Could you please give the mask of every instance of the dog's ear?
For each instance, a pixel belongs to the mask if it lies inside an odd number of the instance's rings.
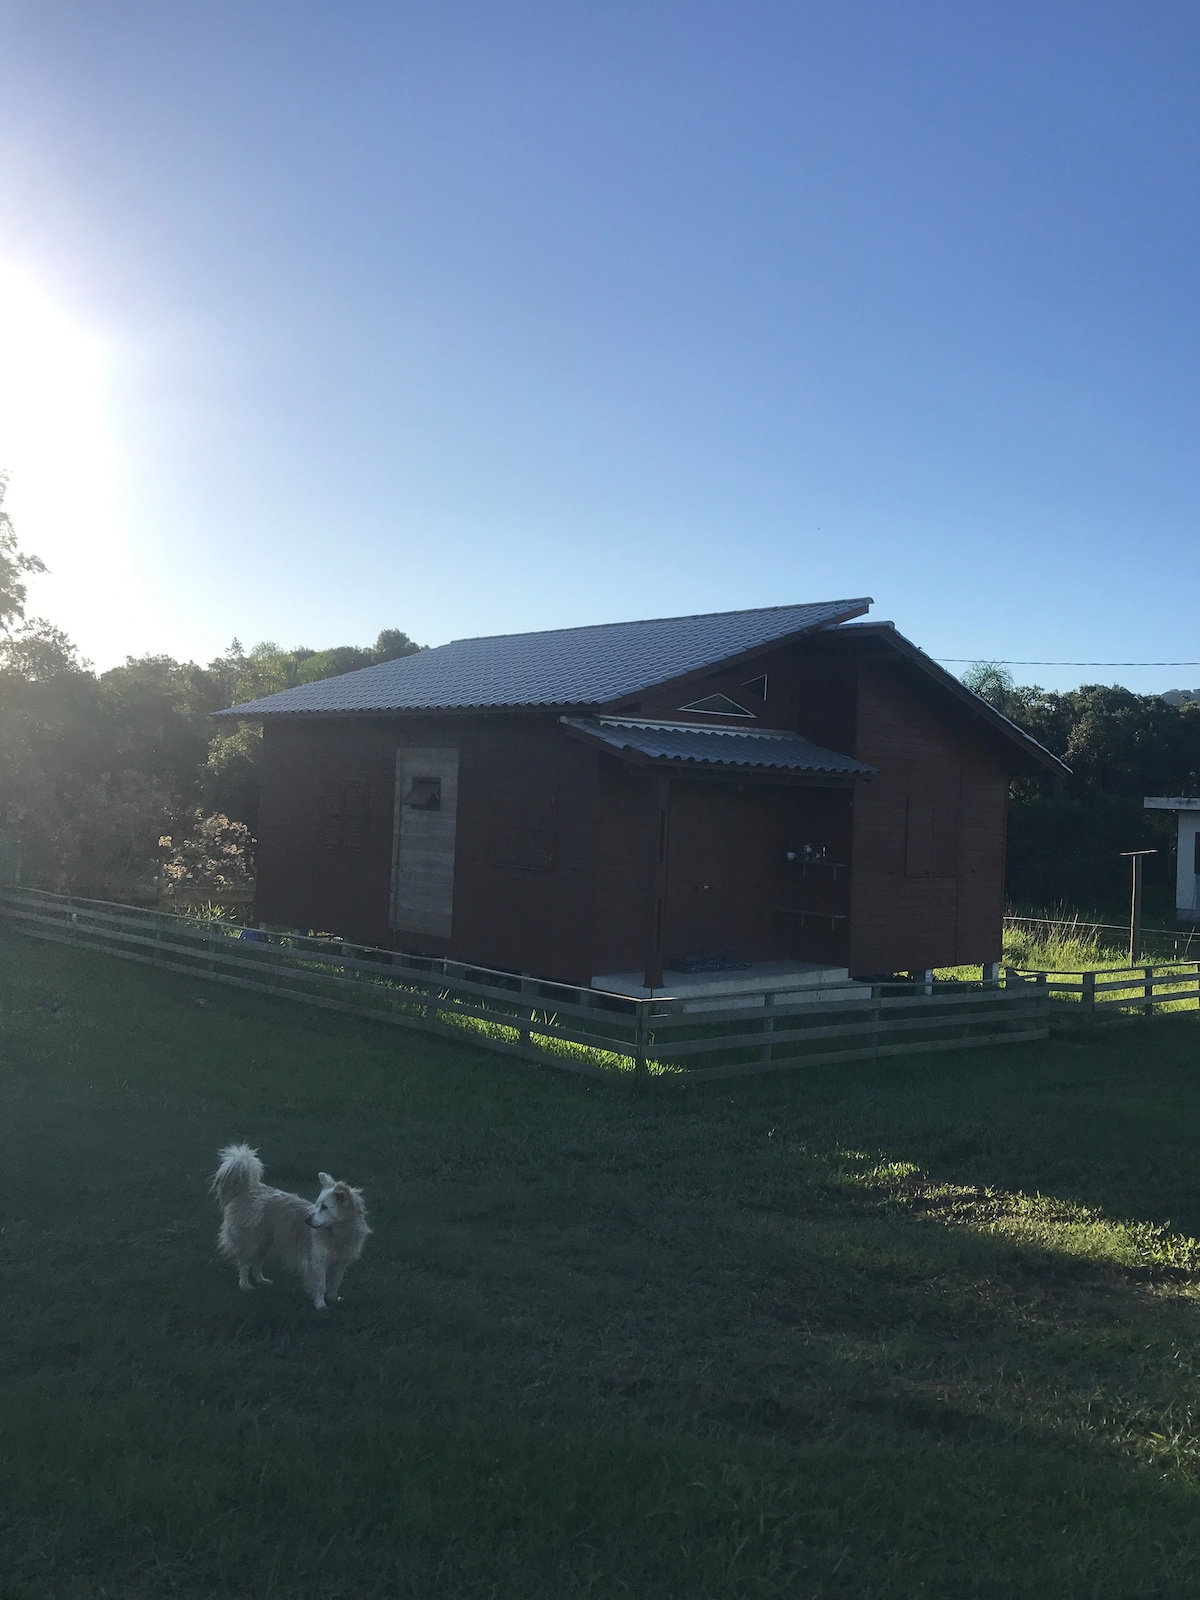
[[[334,1187],[335,1181],[330,1174],[320,1170],[318,1177],[322,1189],[329,1189]]]

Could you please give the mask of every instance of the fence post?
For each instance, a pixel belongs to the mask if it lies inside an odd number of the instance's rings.
[[[647,1041],[646,1010],[648,1001],[636,1000],[635,1057],[635,1087],[640,1091],[644,1090],[646,1083],[646,1045]]]
[[[520,1044],[525,1047],[530,1047],[530,1025],[531,1017],[522,1004],[521,1015],[521,1020],[518,1031]],[[521,974],[520,993],[523,998],[528,996],[533,992],[529,974],[526,972]]]
[[[1049,997],[1048,972],[1042,971],[1036,975],[1036,1001],[1035,1014],[1039,1028],[1044,1025],[1048,1032],[1049,1024]]]
[[[1094,970],[1082,973],[1082,995],[1081,1002],[1087,1023],[1094,1023],[1096,1015],[1096,974]]]
[[[881,1044],[883,1013],[883,985],[872,985],[872,1031],[871,1035],[872,1059],[876,1064],[879,1060]]]
[[[1153,966],[1145,966],[1144,971],[1144,996],[1143,1015],[1150,1017],[1153,1013],[1155,996],[1154,991],[1155,987],[1154,974],[1155,970]]]
[[[764,1036],[768,1036],[774,1032],[775,1026],[775,1018],[773,1012],[775,994],[768,990],[763,997],[765,1014],[764,1019]],[[763,1062],[769,1063],[772,1059],[772,1046],[768,1038],[761,1048],[760,1055]]]

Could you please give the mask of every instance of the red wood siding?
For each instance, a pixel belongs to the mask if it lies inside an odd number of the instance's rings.
[[[853,973],[876,973],[998,960],[1001,955],[1007,771],[984,738],[975,735],[967,724],[949,720],[938,703],[894,666],[863,662],[859,669],[856,757],[879,769],[877,777],[859,786],[855,795],[850,960]]]
[[[650,953],[650,923],[654,865],[651,806],[651,779],[604,755],[600,759],[596,827],[595,918],[593,952],[593,975],[645,969]]]
[[[452,952],[458,959],[575,982],[591,980],[596,855],[594,842],[598,753],[566,736],[554,717],[517,716],[443,721],[443,727],[461,727],[459,831]]]
[[[591,978],[597,753],[567,738],[553,717],[528,717],[430,718],[266,725],[263,755],[256,918],[271,924],[332,932],[357,942],[416,950],[581,983]],[[407,746],[451,746],[459,750],[458,807],[452,932],[448,940],[388,927],[393,841],[395,752],[401,741]],[[340,784],[365,785],[369,797],[356,848],[333,847],[328,798]]]
[[[1009,775],[1005,767],[994,755],[980,747],[973,762],[965,763],[959,847],[960,868],[957,913],[957,961],[961,963],[993,963],[1002,958],[1007,817]]]
[[[273,925],[331,932],[366,944],[389,944],[388,911],[392,846],[395,732],[385,724],[357,721],[294,724],[266,721],[260,776],[260,813],[255,918]],[[339,823],[335,803],[340,793],[354,802],[352,818],[346,811]]]

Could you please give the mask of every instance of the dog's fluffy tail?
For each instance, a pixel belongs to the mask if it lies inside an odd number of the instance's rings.
[[[219,1166],[212,1180],[211,1188],[221,1205],[226,1205],[234,1198],[248,1194],[261,1183],[264,1169],[256,1151],[245,1143],[228,1146],[219,1151]]]

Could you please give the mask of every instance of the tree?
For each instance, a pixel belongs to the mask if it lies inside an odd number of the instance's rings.
[[[0,637],[0,673],[6,673],[28,682],[43,682],[65,673],[86,671],[89,665],[80,656],[77,648],[65,633],[42,618],[33,618],[18,628]]]
[[[307,684],[341,675],[373,664],[373,654],[369,649],[350,646],[342,646],[311,654],[297,665],[296,682]]]
[[[1007,706],[1016,689],[1013,676],[1002,663],[993,661],[978,661],[972,663],[960,676],[964,685],[997,709],[1007,714]]]
[[[402,658],[420,651],[425,648],[412,641],[406,633],[395,629],[384,629],[378,635],[371,654],[373,662],[378,663]]]
[[[214,887],[224,871],[180,867],[179,850],[200,857],[249,863],[257,821],[261,725],[211,721],[213,711],[375,662],[381,650],[407,655],[419,648],[399,630],[386,630],[373,648],[345,646],[321,652],[304,647],[287,650],[268,640],[246,651],[238,640],[206,666],[162,656],[132,658],[98,676],[59,629],[36,619],[0,637],[0,861],[19,864],[24,881],[54,887],[89,888],[118,897],[153,890],[161,862],[160,838],[174,839],[176,876]]]
[[[311,683],[384,661],[402,658],[424,649],[399,629],[381,630],[372,649],[347,645],[318,652],[302,645],[289,651],[268,640],[246,651],[236,638],[224,655],[210,663],[207,672],[217,687],[219,706],[236,705],[304,683]],[[259,723],[245,722],[226,725],[211,735],[198,791],[202,806],[247,825],[256,835],[258,819],[258,767],[263,732]]]
[[[1143,847],[1158,849],[1146,866],[1147,889],[1163,917],[1170,915],[1174,830],[1168,814],[1145,811],[1141,802],[1148,794],[1195,793],[1200,783],[1200,703],[1186,699],[1176,704],[1162,696],[1139,695],[1119,686],[1087,685],[1062,693],[1017,683],[999,662],[976,662],[963,675],[963,682],[1027,731],[1071,767],[1071,776],[1057,780],[1018,779],[1013,785],[1009,821],[1008,890],[1011,899],[1024,905],[1047,906],[1060,901],[1086,911],[1107,909],[1115,917],[1122,902],[1128,869],[1120,851]]]
[[[10,516],[4,508],[9,479],[8,471],[0,471],[0,629],[9,632],[12,622],[24,619],[27,592],[25,584],[21,580],[23,574],[46,572],[45,564],[36,556],[27,554],[19,549],[15,530]]]

